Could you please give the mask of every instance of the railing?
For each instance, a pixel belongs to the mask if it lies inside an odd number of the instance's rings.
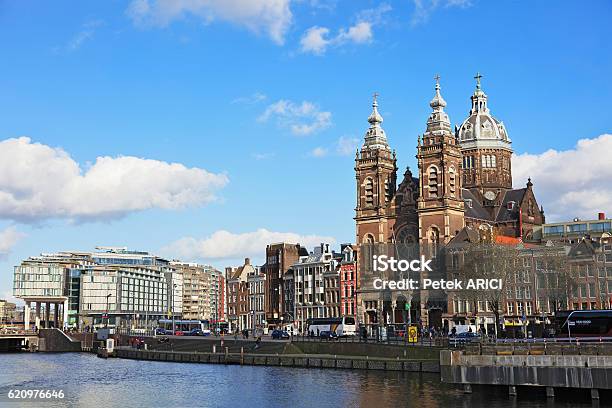
[[[1,329],[0,332],[0,337],[5,337],[24,336],[37,336],[37,331],[29,330],[13,330]]]
[[[416,342],[410,342],[407,337],[398,337],[400,336],[388,337],[381,336],[377,337],[345,336],[334,338],[324,338],[313,336],[302,335],[298,336],[295,335],[290,338],[292,342],[317,342],[325,343],[329,342],[344,343],[384,344],[386,345],[407,346],[419,346],[442,347],[448,347],[448,338],[444,337],[419,337]]]

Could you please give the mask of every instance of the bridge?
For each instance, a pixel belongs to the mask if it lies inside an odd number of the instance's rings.
[[[33,349],[38,347],[38,334],[34,331],[25,331],[21,330],[19,331],[0,331],[0,352],[6,352],[17,351],[27,349]]]

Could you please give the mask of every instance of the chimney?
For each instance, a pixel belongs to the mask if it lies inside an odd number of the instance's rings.
[[[605,214],[606,213],[600,212],[598,214],[598,220],[604,220],[606,219]]]

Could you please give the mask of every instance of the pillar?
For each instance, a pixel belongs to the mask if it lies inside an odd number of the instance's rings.
[[[552,387],[546,387],[546,397],[549,398],[554,398],[554,388]]]
[[[62,308],[63,314],[63,327],[66,328],[68,327],[68,312],[69,308],[68,303],[68,299],[67,299],[65,300],[64,300]]]
[[[56,302],[55,304],[54,302],[54,327],[57,328],[59,327],[59,306],[60,304]]]
[[[51,304],[48,302],[46,302],[46,310],[44,322],[45,322],[44,326],[45,328],[49,328],[50,324],[50,316]]]
[[[509,388],[509,396],[517,396],[517,393],[516,386],[510,385]]]
[[[30,313],[31,303],[30,301],[26,301],[25,307],[24,310],[24,330],[29,330],[30,328]]]
[[[36,328],[39,329],[40,329],[41,325],[40,326],[41,320],[41,304],[38,300],[36,303],[36,311],[35,320]]]

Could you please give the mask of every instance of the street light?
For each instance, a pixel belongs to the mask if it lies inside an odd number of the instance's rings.
[[[109,318],[109,298],[113,295],[110,293],[106,295],[106,314],[105,312],[106,318],[106,323],[105,328],[108,328]]]

